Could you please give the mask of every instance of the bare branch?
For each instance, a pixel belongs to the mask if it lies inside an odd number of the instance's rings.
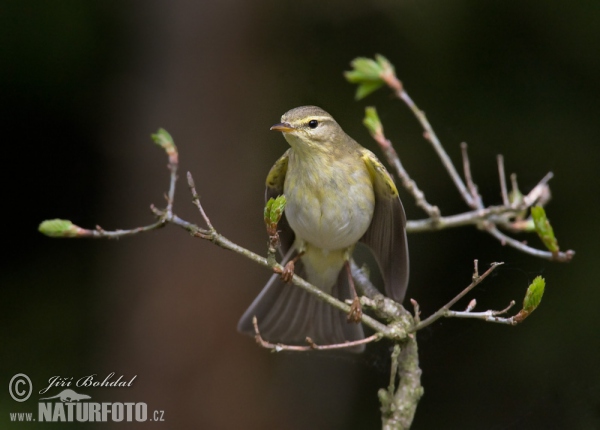
[[[411,233],[418,232],[435,231],[444,229],[470,225],[479,225],[483,222],[488,221],[495,224],[509,225],[508,219],[517,215],[522,209],[518,209],[502,206],[490,206],[484,209],[478,209],[454,215],[444,216],[434,220],[430,218],[418,220],[408,220],[406,226],[406,230]]]
[[[386,156],[389,164],[393,166],[399,179],[401,180],[403,186],[408,192],[412,194],[415,199],[416,204],[424,210],[433,221],[433,222],[440,217],[440,212],[439,208],[428,203],[422,190],[420,190],[415,181],[411,179],[401,162],[398,155],[390,141],[384,135],[383,130],[379,130],[377,134],[372,134],[373,137],[379,145]]]
[[[473,279],[470,285],[466,287],[463,291],[456,296],[445,305],[436,312],[426,319],[415,325],[412,331],[417,331],[431,324],[436,321],[440,318],[445,316],[452,306],[474,288],[478,285],[490,274],[499,266],[504,264],[500,262],[496,262],[491,264],[491,265],[482,275],[478,276],[474,272]]]
[[[537,203],[539,200],[544,198],[544,196],[547,192],[548,187],[547,184],[554,176],[552,172],[548,172],[539,182],[524,198],[524,204],[529,207]]]
[[[210,221],[210,220],[204,211],[200,203],[200,199],[195,187],[195,184],[192,175],[188,170],[187,177],[188,185],[192,194],[193,203],[198,209],[201,215],[204,220],[210,231],[215,231],[215,230]]]
[[[441,217],[438,208],[428,203],[424,198],[424,194],[410,178],[402,166],[389,140],[385,138],[382,131],[373,136],[382,148],[389,161],[395,168],[405,187],[415,198],[418,206],[422,207],[429,215],[428,219],[407,222],[406,228],[408,232],[432,231],[465,225],[475,225],[486,230],[504,244],[508,244],[528,254],[555,261],[566,262],[572,259],[574,252],[570,250],[564,253],[551,253],[526,246],[500,232],[497,226],[516,231],[527,228],[528,224],[522,222],[523,212],[535,204],[543,204],[551,197],[547,183],[552,177],[552,173],[547,174],[522,200],[510,203],[506,187],[506,180],[504,168],[504,160],[501,154],[497,157],[503,206],[485,207],[472,177],[466,142],[461,144],[463,164],[466,186],[440,142],[425,115],[412,100],[395,74],[393,67],[387,67],[380,77],[393,91],[396,97],[404,102],[411,110],[424,129],[424,136],[432,145],[463,199],[473,211],[451,216]],[[511,178],[514,191],[518,191],[515,174]]]
[[[424,112],[419,109],[414,102],[402,87],[400,85],[400,91],[396,91],[395,95],[404,102],[411,110],[425,131],[424,136],[431,144],[438,155],[458,190],[468,206],[473,207],[474,203],[465,185],[453,164],[450,158],[446,152],[426,117]]]
[[[279,343],[272,343],[263,339],[260,333],[258,326],[257,318],[253,316],[253,324],[255,332],[255,338],[258,344],[267,349],[270,349],[276,352],[287,351],[304,352],[314,350],[325,350],[344,349],[369,343],[380,340],[383,336],[378,332],[373,335],[359,340],[346,342],[337,344],[321,345],[317,345],[311,338],[307,337],[305,341],[309,344],[305,346],[299,345],[290,345]]]
[[[443,316],[446,317],[466,318],[479,319],[488,322],[490,322],[511,325],[517,325],[520,321],[515,316],[506,318],[497,316],[507,313],[515,304],[514,299],[505,309],[498,311],[489,310],[484,312],[470,312],[474,307],[469,306],[464,312],[447,310]]]
[[[536,257],[548,260],[560,262],[567,262],[571,261],[575,254],[575,251],[571,250],[564,252],[560,251],[556,253],[545,251],[530,247],[522,242],[518,241],[503,233],[493,224],[488,224],[485,230],[495,237],[504,245],[508,245],[525,253]]]
[[[149,225],[126,230],[119,229],[114,231],[108,231],[103,229],[97,225],[95,230],[85,229],[78,227],[77,234],[71,237],[80,238],[93,238],[98,239],[102,238],[113,239],[118,239],[123,237],[130,236],[149,231],[164,227],[167,220],[162,219]]]
[[[410,429],[420,399],[423,394],[423,388],[420,380],[422,372],[419,366],[418,350],[416,336],[408,338],[400,345],[396,344],[393,349],[390,376],[390,383],[387,389],[382,388],[377,392],[381,405],[382,421],[382,428],[386,430]]]

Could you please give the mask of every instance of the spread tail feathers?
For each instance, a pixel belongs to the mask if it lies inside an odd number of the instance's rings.
[[[280,275],[274,274],[259,295],[243,315],[238,324],[238,330],[243,333],[255,335],[252,319],[256,315],[261,336],[266,340],[274,343],[279,342],[289,344],[306,344],[306,337],[310,337],[317,345],[335,344],[358,340],[365,338],[361,324],[347,322],[347,315],[343,312],[318,299],[314,295],[291,283],[287,284],[282,281]],[[342,301],[351,298],[350,288],[348,284],[348,273],[342,268],[331,294]],[[303,264],[299,260],[296,264],[296,272],[299,276],[304,277]],[[360,352],[364,351],[364,344],[345,349],[352,352]]]

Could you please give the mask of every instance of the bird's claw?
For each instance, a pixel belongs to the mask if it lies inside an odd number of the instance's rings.
[[[362,308],[359,297],[355,297],[350,307],[350,311],[347,317],[348,322],[359,323],[361,320],[363,312],[362,313]]]
[[[291,281],[294,275],[295,265],[293,260],[285,264],[285,265],[283,269],[280,274],[282,280],[287,283]]]

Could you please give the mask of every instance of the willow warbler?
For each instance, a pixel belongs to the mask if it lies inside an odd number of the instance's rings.
[[[332,116],[319,107],[304,106],[290,110],[281,117],[281,122],[272,126],[271,130],[282,132],[290,147],[271,169],[266,179],[266,199],[284,194],[287,201],[283,218],[280,222],[282,263],[298,260],[294,272],[320,289],[342,300],[352,298],[350,273],[347,264],[357,243],[362,242],[370,248],[379,264],[384,279],[386,295],[399,302],[403,301],[408,281],[409,265],[405,226],[405,215],[394,181],[374,154],[360,145],[345,133]],[[291,284],[286,284],[280,275],[275,273],[241,319],[237,328],[242,332],[253,334],[252,318],[256,315],[261,335],[270,342],[303,343],[308,336],[317,344],[330,344],[358,340],[364,337],[361,325],[349,322],[344,313],[319,300],[313,295]],[[361,346],[353,349],[357,353],[365,348]]]

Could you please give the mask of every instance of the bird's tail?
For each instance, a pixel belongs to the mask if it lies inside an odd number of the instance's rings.
[[[324,345],[341,343],[363,339],[364,333],[361,324],[347,322],[347,314],[320,300],[314,295],[291,283],[284,283],[279,274],[274,274],[258,296],[243,315],[238,324],[238,331],[252,335],[256,334],[251,320],[256,316],[261,336],[266,340],[275,343],[295,344],[306,345],[306,337],[310,337],[317,345]],[[332,290],[331,294],[342,301],[351,298],[351,293],[346,269],[342,269]],[[305,278],[305,271],[302,263],[299,259],[295,266],[295,273],[301,277]],[[345,349],[352,352],[360,352],[364,351],[364,344]]]

